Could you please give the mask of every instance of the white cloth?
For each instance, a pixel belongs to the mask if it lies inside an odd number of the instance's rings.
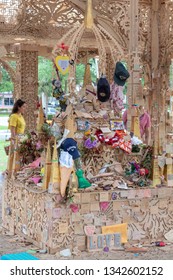
[[[68,152],[61,150],[60,155],[59,161],[61,166],[64,166],[68,168],[72,168],[73,166],[73,159],[72,157]]]
[[[134,136],[133,135],[133,139],[132,137],[131,140],[132,145],[139,145],[143,143],[138,137]]]

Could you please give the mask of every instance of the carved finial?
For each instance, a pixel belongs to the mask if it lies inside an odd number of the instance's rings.
[[[86,87],[88,85],[92,85],[91,74],[90,67],[90,63],[88,63],[88,59],[87,58],[85,70],[84,79],[83,87]]]
[[[93,26],[94,21],[93,18],[93,11],[92,0],[88,0],[87,2],[87,6],[85,18],[85,27],[89,29],[91,29]]]

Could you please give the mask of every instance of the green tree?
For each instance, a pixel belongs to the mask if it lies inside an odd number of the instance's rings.
[[[11,78],[7,71],[2,67],[1,69],[2,73],[2,77],[0,83],[0,92],[12,92],[14,89],[13,82],[12,84]]]
[[[78,64],[76,68],[76,84],[83,85],[84,76],[85,72],[85,69],[86,65],[84,64]],[[92,82],[96,82],[97,78],[96,69],[95,59],[93,58],[89,60],[89,62],[91,66],[90,65],[91,76]]]
[[[53,66],[53,62],[50,60],[40,56],[38,58],[38,84],[39,82],[38,90],[39,97],[43,93],[47,95],[48,97],[52,96],[52,80],[53,78],[57,78],[56,72]],[[1,68],[2,74],[2,78],[0,84],[0,92],[10,92],[14,90],[14,86],[11,80],[9,73],[2,67]],[[85,65],[83,64],[78,64],[76,68],[76,84],[82,85],[83,83],[84,76],[85,70]],[[96,83],[96,70],[95,59],[90,59],[91,67],[91,73],[92,81]],[[65,90],[68,77],[68,75],[64,75],[60,74],[60,78],[62,83],[62,87],[64,91]],[[13,61],[9,64],[15,69],[16,67],[16,63],[17,62]]]
[[[52,61],[49,60],[42,57],[39,57],[38,60],[38,84],[39,82],[38,93],[40,97],[42,93],[44,93],[48,96],[51,96],[52,94],[52,82],[53,74],[55,77],[55,70],[54,70]]]
[[[14,88],[14,86],[10,76],[8,72],[1,66],[0,72],[1,70],[2,75],[0,83],[0,92],[13,92]],[[9,61],[10,66],[12,66],[15,70],[16,68],[16,63],[15,61],[11,61],[10,63]]]

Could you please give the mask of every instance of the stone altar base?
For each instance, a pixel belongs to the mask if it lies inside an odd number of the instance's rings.
[[[63,249],[68,248],[72,249],[77,247],[81,251],[87,250],[87,239],[84,231],[85,225],[91,225],[95,226],[95,233],[100,235],[102,226],[119,224],[124,223],[128,223],[128,241],[137,241],[145,239],[149,241],[157,241],[162,239],[165,233],[173,228],[173,189],[169,188],[151,189],[135,189],[98,192],[83,192],[75,193],[73,199],[65,204],[60,204],[60,196],[49,194],[45,192],[28,189],[20,183],[8,178],[4,187],[3,194],[3,227],[9,230],[11,234],[17,234],[22,235],[39,247],[43,249],[47,248],[49,253],[55,253]]]

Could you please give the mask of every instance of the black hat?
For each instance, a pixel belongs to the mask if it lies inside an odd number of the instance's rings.
[[[129,77],[130,75],[129,73],[121,62],[117,62],[116,64],[114,76],[114,80],[117,85],[124,86],[124,85],[126,81]]]
[[[110,97],[110,86],[105,76],[102,76],[99,80],[97,86],[97,97],[99,101],[104,102],[108,101]]]

